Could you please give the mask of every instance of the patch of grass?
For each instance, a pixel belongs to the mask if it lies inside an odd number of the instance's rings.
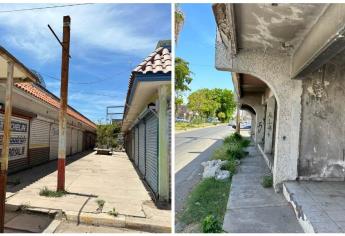
[[[187,202],[185,211],[181,213],[180,219],[184,224],[200,223],[206,217],[210,215],[215,215],[220,222],[222,222],[224,217],[225,212],[229,194],[230,190],[231,179],[227,179],[226,181],[218,181],[213,178],[209,178],[202,181],[195,187],[191,193]]]
[[[225,138],[224,141],[225,144],[234,143],[235,143],[239,142],[243,140],[243,138],[240,134],[236,133],[234,133],[230,135]]]
[[[205,217],[202,222],[202,232],[205,233],[220,233],[224,230],[222,230],[222,225],[220,221],[213,215],[209,215]]]
[[[250,144],[250,140],[248,139],[243,139],[241,142],[241,146],[244,148],[248,147]]]
[[[176,122],[175,125],[175,130],[185,130],[195,128],[199,128],[206,127],[210,126],[215,125],[217,124],[207,123],[192,123],[180,122]]]
[[[97,199],[96,202],[97,203],[99,208],[103,208],[103,207],[105,203],[105,201],[101,199]]]
[[[40,190],[39,194],[40,196],[51,197],[61,197],[67,193],[66,191],[56,191],[50,190],[45,186],[44,188]]]
[[[271,175],[266,175],[268,176],[263,176],[262,181],[261,183],[264,188],[269,188],[273,186],[273,176]]]
[[[229,159],[231,160],[227,160],[229,161],[221,167],[221,170],[226,170],[230,172],[231,174],[235,174],[237,169],[237,165],[236,160],[232,159]]]
[[[114,207],[111,211],[108,211],[108,214],[113,216],[116,217],[118,216],[118,213]]]
[[[229,156],[230,157],[227,153],[227,150],[225,146],[224,145],[218,148],[214,151],[211,159],[214,160],[220,160],[224,161],[225,160],[229,160]]]
[[[237,160],[244,158],[246,155],[246,153],[243,149],[241,142],[232,142],[234,143],[229,143],[225,144],[226,150],[227,148],[227,153],[230,157],[234,159],[239,159]]]

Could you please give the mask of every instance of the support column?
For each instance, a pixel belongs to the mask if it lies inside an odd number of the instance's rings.
[[[14,62],[8,62],[7,76],[5,96],[5,111],[3,125],[3,131],[2,150],[0,164],[0,233],[4,232],[5,207],[6,195],[8,164],[9,152],[9,148],[11,132],[11,125],[12,103],[12,96],[13,82]]]
[[[264,139],[265,120],[265,115],[264,110],[265,112],[265,107],[261,105],[257,105],[259,106],[256,106],[256,119],[255,138],[255,142],[256,144],[260,144],[263,143]]]
[[[168,145],[169,145],[168,116],[167,112],[168,104],[168,98],[169,94],[168,85],[164,85],[159,88],[158,92],[159,98],[159,165],[158,169],[159,177],[159,189],[158,187],[159,195],[159,201],[169,201],[169,159],[168,161],[169,153],[169,149]]]
[[[254,141],[255,139],[255,134],[256,120],[256,116],[255,114],[251,114],[251,137]]]
[[[240,103],[237,103],[236,114],[236,133],[239,134],[240,134]]]
[[[271,154],[272,152],[273,137],[274,117],[275,108],[276,104],[275,97],[273,96],[269,98],[268,97],[267,104],[266,116],[265,127],[265,137],[264,148],[264,152],[267,153]]]

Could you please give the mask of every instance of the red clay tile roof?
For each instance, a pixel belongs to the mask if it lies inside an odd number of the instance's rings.
[[[128,101],[134,81],[135,77],[135,74],[152,74],[162,73],[166,74],[171,73],[172,64],[172,60],[171,53],[167,48],[163,47],[159,47],[154,51],[141,63],[132,71],[131,76],[129,80],[129,82],[126,101],[124,112],[124,118],[127,114],[128,108]]]
[[[35,84],[30,82],[25,82],[27,83],[16,83],[15,86],[34,96],[51,105],[59,109],[60,107],[60,100],[48,91]],[[96,125],[88,119],[79,113],[74,110],[73,108],[69,107],[68,106],[67,113],[67,114],[76,119],[88,125],[93,128],[96,128]]]
[[[171,55],[168,49],[167,48],[159,47],[152,53],[141,63],[132,71],[135,72],[145,74],[150,72],[153,73],[159,73],[159,72],[163,73],[167,73],[171,72]]]

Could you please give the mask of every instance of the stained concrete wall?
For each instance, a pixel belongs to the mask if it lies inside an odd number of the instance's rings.
[[[264,148],[264,152],[267,153],[271,154],[273,149],[272,144],[273,146],[273,142],[274,136],[273,138],[274,133],[275,113],[275,109],[276,103],[275,98],[276,97],[272,96],[271,97],[267,99],[266,113],[265,122],[265,135]]]
[[[298,165],[298,173],[301,179],[311,178],[312,179],[343,179],[345,176],[345,137],[345,99],[345,73],[344,63],[341,63],[341,60],[334,60],[338,65],[331,63],[327,64],[320,70],[310,75],[307,79],[303,81],[302,110],[300,153]]]

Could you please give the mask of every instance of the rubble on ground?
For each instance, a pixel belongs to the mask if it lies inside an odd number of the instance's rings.
[[[226,179],[230,177],[230,172],[226,170],[221,170],[221,167],[227,163],[228,161],[215,160],[211,160],[211,161],[202,162],[201,164],[204,168],[203,175],[202,179],[209,178],[213,178],[213,177],[217,180],[222,180]]]

